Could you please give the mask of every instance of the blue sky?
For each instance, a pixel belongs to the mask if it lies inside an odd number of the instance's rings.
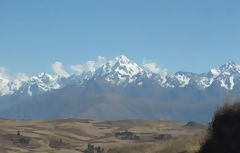
[[[34,0],[0,0],[0,66],[4,66],[8,70],[10,74],[14,74],[18,72],[24,72],[28,75],[31,75],[42,72],[52,72],[51,65],[56,61],[60,61],[64,66],[67,71],[71,65],[84,63],[89,60],[96,60],[98,56],[103,56],[109,59],[119,55],[123,54],[140,65],[144,59],[155,62],[167,69],[171,73],[181,70],[199,73],[208,71],[210,68],[219,66],[230,60],[240,64],[240,1],[236,0],[130,0],[121,0],[117,1],[109,0]]]

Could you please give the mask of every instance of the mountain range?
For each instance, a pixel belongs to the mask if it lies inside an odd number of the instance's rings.
[[[5,78],[0,78],[0,117],[13,118],[35,119],[46,118],[84,118],[106,120],[126,119],[131,118],[160,119],[186,121],[192,120],[204,122],[208,122],[216,109],[227,98],[238,98],[240,91],[240,65],[231,61],[218,68],[214,68],[205,73],[199,74],[188,72],[179,72],[172,74],[166,72],[156,73],[150,70],[140,66],[123,55],[122,55],[104,63],[94,71],[85,71],[80,74],[74,74],[66,77],[41,73],[28,79],[16,79],[11,81]]]

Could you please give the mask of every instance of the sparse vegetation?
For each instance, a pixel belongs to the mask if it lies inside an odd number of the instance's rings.
[[[20,131],[18,129],[17,134],[19,137],[20,135]]]
[[[71,148],[71,145],[69,143],[65,142],[64,143],[61,137],[59,140],[51,139],[49,141],[49,147],[58,149],[63,148]]]
[[[94,145],[88,144],[88,148],[82,152],[87,153],[104,153],[104,149],[99,146],[98,147],[94,147]]]
[[[115,133],[115,137],[120,139],[127,140],[139,140],[140,138],[140,137],[136,135],[132,132],[130,132],[127,130],[123,132],[119,132]]]
[[[154,138],[158,140],[168,140],[172,139],[172,136],[169,134],[158,134],[160,135],[155,135]]]
[[[18,135],[7,135],[10,140],[13,144],[26,145],[28,145],[30,141],[30,138],[28,137],[23,136],[18,133],[16,134]]]
[[[195,153],[199,148],[199,142],[200,142],[202,138],[200,137],[195,137],[193,138],[186,138],[188,139],[180,138],[175,140],[163,141],[158,141],[155,143],[147,143],[135,144],[127,145],[123,147],[118,147],[110,149],[107,153]]]

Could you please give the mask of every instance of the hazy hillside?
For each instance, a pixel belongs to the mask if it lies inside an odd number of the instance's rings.
[[[177,120],[188,121],[192,120],[201,121],[208,121],[214,110],[216,105],[218,105],[221,98],[225,97],[214,97],[205,92],[189,88],[181,89],[170,89],[167,91],[161,88],[155,87],[156,88],[148,87],[131,87],[127,90],[124,88],[116,88],[106,85],[98,84],[95,82],[89,82],[86,87],[78,86],[69,86],[65,88],[33,98],[23,103],[18,104],[0,113],[1,117],[16,118],[31,118],[35,119],[46,118],[66,118],[71,117],[107,120],[111,120],[132,118],[153,119],[160,119]],[[220,91],[218,95],[222,95]]]

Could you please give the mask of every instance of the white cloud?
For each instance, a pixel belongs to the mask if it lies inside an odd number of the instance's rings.
[[[165,73],[167,73],[167,69],[162,69],[161,66],[154,62],[147,62],[145,59],[142,64],[145,69],[154,73],[160,74]]]
[[[148,71],[158,74],[160,74],[162,79],[163,84],[164,83],[166,82],[166,78],[167,74],[168,74],[167,69],[163,68],[165,69],[161,68],[161,66],[154,62],[147,62],[145,59],[142,64],[145,70],[146,69]]]
[[[159,67],[155,62],[147,63],[145,60],[143,63],[143,66],[145,69],[154,73],[160,73],[161,71],[160,65]]]
[[[14,90],[18,90],[22,85],[22,83],[29,80],[29,77],[24,73],[21,72],[17,73],[14,79],[13,81],[12,79],[11,85],[11,89]]]
[[[81,74],[84,70],[84,66],[82,65],[72,65],[71,64],[70,69],[78,74]]]
[[[7,73],[7,69],[4,67],[0,66],[0,95],[3,96],[1,95],[9,94],[10,92],[8,85],[9,81],[10,83],[10,78]]]
[[[80,74],[84,72],[84,71],[89,72],[94,72],[96,69],[95,64],[96,66],[95,62],[96,63],[95,61],[88,61],[84,64],[72,65],[71,64],[70,69],[78,74]]]
[[[57,75],[65,77],[69,77],[69,75],[63,68],[63,66],[61,62],[57,61],[53,64],[52,63],[52,67],[54,71]]]
[[[9,82],[15,80],[23,81],[27,81],[29,78],[25,73],[21,72],[16,73],[15,77],[11,77],[8,75],[8,71],[5,67],[1,66],[0,67],[0,79],[5,80],[5,82]]]
[[[0,79],[7,81],[8,80],[9,82],[10,78],[7,73],[7,69],[5,67],[1,66],[0,67]]]
[[[95,72],[94,71],[96,70],[97,66],[95,61],[88,61],[85,65],[85,71]]]
[[[16,74],[16,78],[14,78],[21,81],[25,81],[29,80],[29,78],[25,73],[21,72],[20,72]]]
[[[106,57],[100,56],[98,56],[98,62],[103,63],[107,62],[106,61]]]
[[[106,61],[106,58],[101,56],[98,56],[97,61],[88,61],[84,64],[72,65],[71,64],[70,69],[78,74],[80,74],[84,72],[93,72],[98,68],[102,66]]]
[[[95,62],[95,67],[98,68],[102,66],[102,65],[106,63],[107,59],[107,58],[102,56],[98,56],[98,59],[96,63]]]

